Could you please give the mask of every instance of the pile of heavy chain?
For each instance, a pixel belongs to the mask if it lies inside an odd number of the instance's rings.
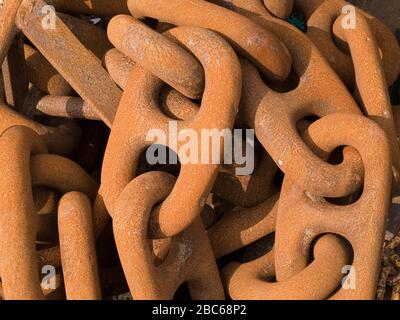
[[[400,113],[391,103],[388,90],[400,73],[400,48],[395,38],[382,22],[341,0],[3,0],[0,11],[0,59],[3,64],[0,107],[0,259],[1,298],[7,299],[98,299],[129,294],[135,299],[168,299],[190,297],[194,299],[391,299],[399,300],[400,290],[400,234],[385,241],[389,205],[400,178],[400,152],[397,136]],[[177,135],[189,138],[208,130],[240,132],[240,151],[254,148],[254,171],[244,176],[237,173],[246,163],[228,161],[233,155],[224,153],[215,161],[197,163],[183,160],[182,153],[188,142],[170,136],[175,124]],[[146,155],[155,144],[147,138],[155,130],[171,133],[165,141],[157,141],[158,153],[164,150],[169,161],[177,155],[179,162],[152,163]],[[244,136],[243,132],[255,132],[255,140]],[[230,141],[220,138],[219,151]],[[287,21],[298,22],[303,32]],[[204,150],[190,149],[191,156]]]

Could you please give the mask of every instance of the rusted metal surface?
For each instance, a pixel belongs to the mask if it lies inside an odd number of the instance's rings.
[[[177,0],[167,2],[160,0],[144,1],[128,0],[128,6],[133,15],[140,17],[147,16],[176,25],[193,26],[207,28],[216,31],[225,36],[228,41],[238,50],[252,61],[272,80],[284,80],[289,73],[291,65],[290,55],[284,45],[271,33],[258,25],[238,14],[207,2],[198,0],[189,2]]]
[[[342,8],[350,4],[343,0],[323,1],[320,0],[312,2],[301,0],[295,0],[295,4],[306,14],[307,28],[307,35],[321,51],[347,86],[354,86],[354,81],[355,77],[352,59],[347,53],[342,51],[335,43],[334,38],[333,24],[335,19],[342,14]],[[398,77],[400,65],[399,62],[400,54],[399,47],[396,38],[382,22],[359,9],[356,10],[369,20],[370,26],[374,31],[375,36],[382,54],[382,61],[386,76],[387,83],[391,86]]]
[[[56,121],[59,123],[55,126],[48,126],[31,120],[13,110],[7,105],[4,102],[0,101],[0,112],[1,116],[0,125],[0,132],[2,133],[12,126],[21,125],[32,129],[46,140],[49,150],[54,153],[59,154],[68,154],[72,152],[79,142],[80,130],[76,123],[66,120]]]
[[[278,187],[274,185],[273,181],[276,176],[278,169],[273,160],[269,155],[262,151],[256,159],[255,169],[251,175],[243,176],[235,176],[235,165],[228,166],[224,166],[220,171],[213,188],[213,194],[238,207],[247,208],[257,206],[279,191]]]
[[[349,163],[338,166],[331,165],[321,160],[314,152],[309,149],[301,138],[296,128],[296,123],[303,118],[312,115],[323,117],[331,113],[359,114],[360,110],[354,100],[321,55],[305,36],[297,30],[282,23],[270,23],[270,28],[275,28],[276,34],[280,35],[291,52],[294,65],[294,70],[300,77],[298,86],[287,92],[279,92],[265,85],[256,69],[246,61],[243,61],[244,84],[241,103],[242,116],[250,127],[255,129],[257,137],[282,171],[304,186],[305,190],[317,194],[330,197],[339,197],[351,194],[358,188],[363,178],[363,174],[360,168]],[[320,181],[316,186],[312,183],[316,180]],[[341,179],[337,179],[340,175]]]
[[[43,55],[34,48],[26,44],[24,46],[24,51],[25,59],[26,63],[27,75],[29,82],[35,85],[41,91],[53,95],[68,95],[72,94],[73,90],[69,84],[57,71],[45,58]]]
[[[276,194],[257,206],[250,208],[228,211],[208,230],[210,238],[216,257],[222,257],[237,250],[242,248],[271,233],[275,230],[275,224],[278,205],[279,194]]]
[[[5,299],[44,299],[40,288],[39,271],[36,259],[35,243],[37,223],[37,216],[31,192],[29,177],[30,166],[29,162],[31,154],[46,153],[46,146],[35,133],[25,127],[13,127],[3,133],[0,139],[0,159],[3,168],[10,168],[0,176],[0,184],[3,190],[1,212],[1,252],[2,258],[0,264],[2,285]]]
[[[17,110],[21,111],[24,104],[25,97],[28,90],[28,84],[24,53],[23,36],[16,36],[9,50],[6,58],[3,65],[2,70],[4,80],[5,98],[6,102]]]
[[[381,0],[352,0],[348,2],[350,2],[360,8],[364,10],[377,18],[390,28],[393,33],[400,39],[400,2],[396,0],[386,0],[383,6]]]
[[[350,262],[350,257],[346,246],[341,239],[331,235],[325,235],[316,242],[314,249],[314,261],[299,273],[285,281],[275,282],[268,282],[262,279],[274,277],[275,273],[274,260],[274,251],[269,252],[268,254],[254,261],[245,264],[233,263],[227,266],[223,271],[223,275],[225,283],[231,297],[235,299],[254,299],[258,300],[262,299],[273,300],[320,300],[324,299],[337,288],[343,278],[342,267]],[[332,256],[332,252],[335,252],[335,256]]]
[[[385,80],[385,74],[378,44],[373,31],[366,17],[362,14],[356,13],[356,25],[355,29],[347,29],[343,28],[340,21],[344,18],[341,16],[335,21],[333,29],[336,35],[344,41],[348,43],[349,48],[354,61],[354,65],[357,93],[359,97],[361,107],[364,109],[366,114],[383,128],[391,142],[392,158],[396,179],[398,179],[398,174],[400,167],[400,154],[395,125],[392,113],[392,107],[386,81]],[[398,67],[397,76],[400,69],[400,62],[397,61]],[[370,86],[374,87],[373,91],[369,90]]]
[[[9,0],[4,2],[0,9],[0,22],[1,26],[0,35],[0,63],[3,64],[7,54],[8,50],[9,50],[15,36],[18,31],[15,25],[15,21],[19,7],[23,0]]]
[[[42,27],[43,11],[44,1],[36,0],[34,1],[24,1],[19,10],[17,25],[31,41],[80,95],[83,99],[92,105],[96,112],[107,125],[111,126],[121,95],[120,90],[111,79],[109,75],[101,66],[93,56],[72,33],[64,23],[58,18],[56,18],[56,29],[46,29]],[[75,68],[71,68],[72,64]]]
[[[154,262],[151,247],[148,243],[152,241],[149,237],[148,232],[149,215],[153,206],[164,198],[173,190],[174,178],[163,173],[148,173],[133,180],[120,195],[113,216],[113,227],[116,241],[122,264],[131,292],[136,299],[171,299],[180,284],[187,280],[191,295],[193,299],[221,299],[225,296],[214,258],[209,240],[199,219],[178,236],[174,237],[168,251],[168,255],[164,261]],[[139,192],[143,188],[147,191],[147,195]],[[136,213],[137,208],[142,208],[143,212]]]
[[[0,299],[151,299],[297,299],[400,299],[400,244],[398,198],[400,107],[393,106],[388,91],[400,74],[400,49],[395,37],[384,23],[370,14],[374,8],[365,6],[354,11],[355,27],[348,28],[342,23],[352,17],[350,3],[343,0],[108,0],[7,0],[0,3],[0,213]],[[192,136],[201,137],[206,129],[233,134],[229,138],[217,137],[217,160],[207,141],[208,163],[186,161],[187,152],[203,156],[204,145],[188,151]],[[151,162],[146,151],[158,145],[166,154],[166,162]],[[306,20],[304,33],[288,22],[300,10]],[[154,140],[154,130],[167,134],[165,139]],[[243,175],[237,170],[251,164],[253,169]]]
[[[100,117],[95,114],[92,107],[79,97],[64,96],[52,95],[48,95],[42,97],[37,103],[35,107],[36,110],[51,116],[68,118],[77,119],[81,119],[100,120]]]
[[[112,78],[120,88],[124,89],[128,81],[130,72],[134,66],[134,62],[128,57],[122,54],[117,48],[110,49],[105,55],[103,59],[105,67],[109,73]]]
[[[263,0],[265,7],[275,16],[283,19],[288,18],[291,13],[293,9],[293,4],[294,4],[293,0]]]
[[[93,229],[92,216],[92,210],[89,198],[85,194],[77,192],[71,192],[64,195],[60,201],[58,213],[58,223],[60,239],[60,247],[64,281],[65,283],[67,300],[84,300],[101,299],[100,285],[98,275],[97,259]],[[80,262],[76,264],[77,259]]]
[[[316,122],[314,127],[309,129],[309,134],[316,146],[324,150],[331,150],[341,145],[348,145],[353,147],[358,151],[362,158],[365,171],[364,185],[361,197],[353,204],[345,206],[334,205],[319,197],[298,187],[294,181],[286,177],[281,193],[277,218],[277,225],[276,250],[280,253],[275,255],[275,263],[278,281],[285,281],[299,272],[306,266],[311,243],[319,234],[332,233],[345,237],[350,243],[354,251],[353,266],[357,271],[356,290],[341,290],[334,296],[339,299],[373,299],[376,288],[384,233],[390,195],[391,178],[389,144],[384,133],[375,123],[357,115],[349,116],[342,114],[333,114],[325,117]],[[357,137],[368,137],[368,145]],[[294,213],[296,217],[296,222],[292,224]],[[371,237],[372,234],[381,236]],[[334,127],[336,133],[332,135]]]
[[[120,15],[113,18],[108,25],[108,36],[115,47],[135,62],[148,70],[153,74],[190,98],[194,99],[199,98],[204,89],[204,74],[201,66],[196,59],[183,49],[152,29],[131,16],[124,15]]]
[[[160,80],[139,66],[135,66],[121,101],[105,155],[102,173],[102,183],[100,192],[111,215],[118,196],[123,189],[135,175],[140,154],[152,143],[145,140],[148,129],[155,127],[168,132],[169,120],[155,105],[157,94],[161,85]],[[169,34],[192,51],[202,64],[205,69],[206,86],[199,112],[193,120],[177,122],[179,130],[190,128],[197,131],[206,126],[220,130],[231,127],[237,112],[240,97],[241,79],[241,72],[238,59],[231,47],[220,37],[206,29],[182,27],[170,30]],[[218,166],[213,164],[188,164],[182,166],[181,173],[173,190],[169,196],[162,204],[154,219],[154,232],[159,235],[168,236],[176,235],[192,223],[200,213],[218,172]],[[190,189],[183,202],[180,193],[190,185]],[[172,215],[181,217],[172,221],[167,218]],[[168,144],[169,148],[176,149],[180,147]],[[198,181],[195,185],[189,182],[194,180]],[[220,90],[224,90],[224,95],[219,94]],[[149,119],[153,119],[153,123],[149,124]]]

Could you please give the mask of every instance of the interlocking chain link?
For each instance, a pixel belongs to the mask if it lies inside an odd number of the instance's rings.
[[[128,293],[132,299],[249,299],[369,299],[400,298],[400,235],[386,231],[390,202],[398,187],[400,108],[392,106],[388,88],[397,81],[400,71],[400,47],[395,37],[381,21],[343,0],[98,0],[72,1],[60,0],[6,0],[0,8],[0,222],[0,299],[99,299]],[[302,31],[290,24],[300,11],[304,18]],[[198,140],[208,131],[217,132],[217,139],[203,143]],[[151,161],[149,151],[160,157],[166,161]],[[208,157],[208,161],[193,161],[194,155]],[[247,166],[253,169],[240,175]]]

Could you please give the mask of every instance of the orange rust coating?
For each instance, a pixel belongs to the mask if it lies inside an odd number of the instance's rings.
[[[0,194],[1,207],[0,222],[0,273],[5,299],[43,299],[39,278],[39,271],[37,263],[35,243],[37,228],[38,218],[33,200],[30,179],[30,154],[46,153],[47,149],[38,135],[28,128],[17,126],[9,129],[0,136],[0,166],[2,170],[0,177],[0,186],[2,190]]]
[[[285,177],[278,208],[275,246],[276,250],[275,257],[276,276],[278,281],[286,281],[298,273],[306,267],[311,242],[318,236],[325,233],[332,233],[340,235],[349,241],[354,251],[354,259],[352,264],[357,273],[354,290],[341,290],[334,295],[333,299],[372,299],[375,295],[378,278],[383,240],[389,203],[391,182],[390,157],[390,147],[384,131],[374,122],[362,116],[341,114],[333,114],[322,118],[309,127],[308,134],[316,146],[324,150],[332,150],[339,146],[347,145],[357,149],[362,159],[365,170],[364,186],[362,195],[355,203],[345,206],[331,204],[321,197],[301,188],[289,175]]]
[[[102,17],[113,16],[119,14],[128,14],[127,1],[125,0],[65,0],[45,0],[50,5],[54,5],[57,11],[66,12],[77,14],[84,14],[102,16]]]
[[[338,44],[333,41],[334,34],[332,31],[334,21],[342,12],[342,8],[350,3],[340,0],[327,1],[323,0],[295,0],[295,4],[306,15],[308,28],[307,35],[321,51],[345,84],[350,87],[354,86],[355,81],[353,64],[350,56],[340,50],[336,45]],[[379,44],[381,54],[386,77],[389,86],[396,80],[400,70],[400,49],[394,36],[386,26],[380,21],[357,8],[356,11],[361,13],[369,19]],[[267,21],[271,19],[270,14],[260,6],[261,0],[211,0],[215,3],[237,12],[247,17],[260,24],[272,32]]]
[[[94,112],[93,108],[81,99],[82,98],[77,97],[63,96],[50,95],[42,97],[37,103],[35,109],[49,115],[57,117],[74,118],[86,119],[95,120],[100,120],[98,116]]]
[[[14,38],[2,67],[2,73],[4,82],[5,100],[11,106],[15,108],[15,110],[22,111],[25,99],[29,86],[25,64],[23,44],[23,35],[19,33]]]
[[[122,98],[107,147],[103,164],[102,175],[102,183],[99,191],[112,217],[114,208],[118,196],[135,175],[140,155],[153,141],[145,141],[148,130],[154,127],[168,133],[169,119],[159,109],[156,102],[161,85],[161,81],[139,66],[135,66],[131,74],[130,80]],[[220,129],[232,128],[240,97],[241,79],[240,65],[236,55],[229,45],[220,37],[211,31],[198,28],[179,27],[169,31],[170,35],[189,49],[199,60],[205,69],[206,81],[206,86],[200,110],[194,119],[187,121],[178,121],[178,132],[186,128],[191,128],[197,132],[204,127]],[[203,206],[218,172],[218,165],[210,164],[188,164],[182,166],[180,175],[174,189],[171,194],[161,205],[160,211],[155,214],[153,226],[160,226],[155,228],[154,233],[160,236],[172,236],[178,234],[188,226],[199,216]],[[177,218],[173,220],[169,220],[170,215]],[[185,198],[181,198],[182,192],[185,192]],[[192,184],[195,179],[198,183]],[[224,91],[224,95],[219,94]]]
[[[41,90],[43,92],[53,95],[70,95],[73,91],[72,87],[67,83],[65,79],[61,76],[45,58],[42,54],[32,47],[26,44],[24,46],[24,51],[26,63],[27,73],[28,80]]]
[[[35,186],[44,186],[53,188],[57,190],[62,194],[72,191],[78,191],[83,193],[88,196],[91,200],[93,202],[97,194],[98,186],[86,171],[85,171],[77,164],[71,160],[60,156],[49,154],[31,156],[31,174],[32,184]]]
[[[263,0],[265,7],[275,16],[280,18],[285,19],[289,17],[292,11],[293,7],[293,1],[295,0]]]
[[[264,23],[269,25],[287,46],[292,54],[294,71],[299,77],[299,84],[293,89],[286,92],[277,92],[266,85],[255,68],[248,61],[242,60],[243,78],[243,89],[240,110],[240,115],[250,128],[254,128],[258,139],[283,172],[288,175],[306,190],[314,194],[332,197],[339,197],[351,194],[360,187],[363,177],[362,168],[353,163],[343,163],[337,166],[332,165],[323,161],[311,150],[307,147],[297,131],[296,125],[299,120],[311,115],[322,117],[330,113],[361,114],[358,106],[346,88],[314,45],[300,31],[285,23],[276,20],[272,21],[265,20]]]
[[[63,275],[65,285],[67,300],[94,300],[101,299],[101,293],[99,281],[94,233],[93,234],[92,213],[91,204],[89,199],[85,194],[78,192],[69,192],[62,197],[59,204],[58,215],[58,223],[60,242],[60,247]]]
[[[34,45],[71,85],[83,99],[93,107],[95,111],[108,126],[111,126],[121,95],[121,91],[112,80],[109,75],[101,66],[97,58],[85,48],[83,44],[77,39],[63,22],[57,16],[55,29],[45,28],[42,27],[42,19],[45,17],[42,10],[46,3],[41,0],[25,0],[21,6],[18,12],[16,24]]]
[[[70,121],[63,121],[56,127],[46,126],[33,121],[15,112],[0,100],[0,134],[12,126],[20,125],[28,127],[35,131],[38,134],[43,137],[50,152],[58,154],[69,154],[74,150],[80,138],[80,129],[76,124]]]
[[[49,188],[45,187],[33,187],[33,192],[34,202],[37,209],[37,211],[39,215],[46,214],[54,212],[56,212],[58,203],[58,198],[55,192]]]
[[[31,168],[31,172],[32,186],[48,187],[56,190],[62,195],[69,192],[74,191],[82,192],[89,197],[93,203],[97,194],[98,187],[94,180],[78,165],[72,161],[68,159],[54,155],[41,154],[39,155],[32,156],[30,164]],[[55,246],[44,249],[38,251],[39,265],[42,266],[48,264],[56,267],[60,266],[61,261],[60,258],[59,246]],[[95,220],[98,217],[94,216]]]
[[[235,251],[269,234],[275,230],[275,223],[278,205],[279,194],[276,194],[257,206],[251,208],[241,209],[235,209],[225,213],[223,215],[217,222],[208,229],[208,234],[216,257],[219,258]]]
[[[43,244],[50,245],[57,243],[58,239],[57,226],[57,210],[58,202],[59,198],[55,191],[49,188],[45,187],[32,187],[33,198],[38,216],[38,226],[36,242],[39,244]]]
[[[158,33],[138,20],[130,16],[124,15],[117,15],[110,22],[107,30],[110,40],[115,47],[135,62],[148,70],[186,96],[192,98],[197,98],[201,97],[204,87],[204,76],[203,69],[199,62],[189,53],[166,37]]]
[[[392,291],[392,298],[399,299],[399,287],[395,268],[397,256],[392,254],[400,237],[392,235],[393,199],[400,167],[398,119],[400,112],[391,106],[388,89],[400,72],[400,48],[395,38],[380,21],[357,9],[355,28],[342,30],[342,24],[350,16],[341,10],[351,3],[341,0],[173,0],[74,0],[6,0],[0,4],[0,57],[7,54],[0,76],[0,224],[0,299],[101,299],[100,279],[106,298],[125,292],[134,299],[169,299],[186,297],[188,288],[193,299],[223,299],[225,293],[233,299],[384,299]],[[202,136],[207,129],[220,131],[255,128],[253,174],[237,176],[235,170],[243,166],[236,156],[232,164],[187,164],[189,145],[182,137]],[[293,3],[305,14],[308,29],[305,35],[282,18],[292,10]],[[75,16],[58,14],[55,29],[45,27],[50,1]],[[146,151],[152,145],[152,155],[161,158],[160,151],[154,153],[154,144],[168,147],[167,164],[153,164]],[[44,264],[56,267],[55,288],[45,288]],[[353,273],[351,290],[341,285],[350,266]],[[24,64],[24,40],[34,60],[26,59],[37,71]],[[220,161],[225,158],[226,137],[220,137]],[[64,91],[62,95],[47,95],[49,85]],[[95,240],[98,236],[100,250],[98,271]],[[107,37],[107,24],[112,38],[118,42],[115,49]],[[208,156],[204,143],[194,153]],[[282,71],[289,65],[285,78],[271,71]],[[171,163],[174,150],[179,155],[178,164]],[[98,119],[113,129],[107,143],[109,130]],[[270,37],[256,41],[263,32]],[[179,138],[174,137],[175,123]]]
[[[168,86],[164,86],[161,90],[160,95],[160,107],[165,114],[173,119],[182,120],[189,120],[193,118],[199,110],[199,106],[195,103],[174,89]],[[110,75],[121,89],[125,89],[129,79],[130,74],[135,64],[130,58],[126,56],[114,47],[113,49],[108,50],[104,57],[103,62]],[[59,109],[59,114],[66,114],[67,108],[64,104],[64,107]],[[46,104],[46,109],[50,110],[51,106]],[[82,109],[86,109],[85,105],[82,105]]]
[[[164,86],[160,92],[160,107],[163,112],[169,117],[173,119],[182,120],[186,120],[188,121],[194,119],[200,109],[199,105],[193,101],[189,99],[174,89],[168,86]]]
[[[79,97],[47,95],[39,99],[34,107],[39,114],[42,113],[56,117],[60,117],[77,119],[100,120],[100,119],[97,115],[93,113],[93,109],[84,101]],[[166,115],[172,118],[180,120],[190,120],[196,115],[199,110],[199,106],[175,90],[169,87],[162,87],[160,95],[160,107]]]
[[[342,272],[342,268],[351,262],[351,257],[345,244],[341,239],[334,235],[329,234],[321,237],[316,243],[313,251],[314,255],[314,260],[303,270],[285,281],[279,282],[272,282],[264,280],[275,276],[274,257],[277,253],[273,250],[260,258],[250,262],[242,264],[234,262],[225,267],[222,271],[222,275],[224,283],[231,298],[235,300],[244,300],[248,299],[253,300],[322,300],[327,298],[341,285],[341,281],[344,276]]]
[[[392,153],[392,163],[394,167],[396,180],[400,179],[400,152],[390,98],[378,45],[369,20],[362,14],[356,13],[356,29],[344,29],[341,24],[343,16],[338,17],[334,24],[333,31],[344,41],[348,43],[353,60],[353,64],[355,69],[356,87],[361,100],[361,104],[363,107],[367,116],[379,124],[386,133],[390,141]]]
[[[103,63],[105,67],[114,81],[121,89],[125,88],[128,82],[130,73],[135,63],[129,58],[122,53],[116,48],[112,48],[106,52],[103,58]]]
[[[342,13],[343,8],[351,3],[341,0],[331,0],[329,1],[319,0],[312,2],[308,0],[295,0],[295,4],[306,14],[307,24],[307,35],[324,55],[337,73],[347,86],[353,87],[355,78],[353,64],[351,56],[342,51],[338,48],[333,40],[333,23]],[[382,22],[359,9],[355,8],[357,13],[362,14],[368,19],[377,41],[382,55],[383,66],[385,73],[387,82],[389,86],[395,82],[400,72],[400,48],[395,37],[390,31]],[[356,26],[358,22],[356,19]]]
[[[0,33],[0,65],[2,65],[6,57],[8,51],[17,32],[17,29],[15,25],[15,20],[19,7],[23,0],[7,0],[0,9],[0,26],[1,24]]]
[[[33,247],[34,245],[37,229],[37,217],[35,205],[33,201],[31,186],[42,186],[54,188],[62,194],[72,191],[79,191],[89,196],[93,203],[96,196],[98,187],[91,177],[81,168],[72,161],[62,157],[54,155],[43,154],[45,150],[40,152],[41,154],[33,155],[27,164],[22,160],[10,162],[19,168],[13,175],[18,175],[15,179],[23,179],[24,184],[15,186],[8,184],[11,190],[18,190],[24,187],[24,190],[16,193],[8,191],[4,193],[4,197],[8,201],[10,208],[6,206],[4,208],[15,214],[16,218],[18,217],[17,212],[26,215],[30,212],[28,217],[33,220],[26,221],[29,229],[29,234],[23,237],[33,237]],[[16,143],[20,143],[19,147],[24,149],[24,152],[29,152],[29,147],[25,151],[26,144],[20,142],[21,139],[25,139],[27,144],[30,141],[41,141],[35,132],[28,128],[20,126],[16,126],[9,129],[4,133],[6,146],[10,144],[10,139]],[[55,246],[50,248],[44,249],[38,252],[40,266],[48,264],[52,265],[56,267],[60,265],[59,247]],[[11,147],[9,152],[19,157],[26,155],[22,152],[17,152]],[[12,177],[7,176],[13,173],[10,172],[1,176],[1,179],[12,179]],[[11,161],[8,153],[4,152],[4,161]],[[32,271],[33,262],[27,265],[28,270],[25,273]],[[6,168],[10,168],[10,164],[6,163],[1,167]],[[30,250],[31,244],[26,244],[26,250]],[[34,262],[38,262],[35,249]],[[21,206],[25,211],[19,211]],[[23,223],[16,219],[16,223]],[[8,257],[3,260],[8,262]],[[5,222],[0,224],[6,226]],[[20,269],[15,269],[18,273]]]
[[[106,31],[99,27],[91,23],[66,14],[61,13],[57,13],[57,15],[86,48],[93,53],[94,56],[101,60],[108,50],[112,49],[112,45],[108,39]]]
[[[227,9],[205,1],[199,0],[193,0],[189,2],[184,0],[175,0],[166,2],[162,0],[128,0],[128,7],[134,16],[146,16],[150,17],[179,26],[193,26],[206,28],[215,31],[224,36],[239,53],[244,55],[254,63],[270,80],[281,81],[285,80],[290,72],[291,64],[291,58],[287,49],[283,43],[279,41],[275,35],[247,18]]]
[[[230,166],[225,165],[221,168],[213,188],[213,193],[223,199],[239,207],[246,208],[257,206],[279,191],[279,188],[274,185],[273,181],[278,171],[277,167],[273,160],[266,153],[260,154],[259,161],[255,161],[255,167],[252,174],[245,176],[241,176],[235,175],[235,169],[234,165]],[[255,156],[255,160],[257,160],[256,155]]]
[[[25,44],[25,56],[29,80],[37,86],[42,91],[54,95],[69,95],[74,91],[71,87],[64,79],[44,57],[40,52],[30,46]],[[68,27],[71,31],[85,46],[89,50],[99,59],[102,59],[105,54],[112,46],[108,40],[106,32],[100,28],[92,24],[68,15],[60,13],[56,14]]]
[[[150,172],[136,178],[130,182],[118,198],[113,216],[113,228],[119,255],[130,290],[135,299],[172,299],[180,284],[187,282],[193,300],[206,299],[224,299],[224,293],[219,274],[208,238],[200,218],[196,219],[194,223],[178,235],[172,238],[168,254],[163,261],[156,261],[149,242],[148,225],[152,207],[166,197],[171,192],[174,182],[174,178],[166,173],[158,172]]]

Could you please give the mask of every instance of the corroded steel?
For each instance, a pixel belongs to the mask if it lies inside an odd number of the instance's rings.
[[[392,106],[388,91],[400,74],[400,48],[394,36],[381,21],[342,0],[0,0],[0,264],[0,299],[168,299],[181,298],[204,299],[400,299],[400,240],[398,210],[400,107]],[[304,33],[289,23],[304,16]]]
[[[111,215],[119,194],[135,175],[140,154],[153,143],[146,141],[147,131],[151,128],[158,128],[168,133],[170,118],[166,117],[157,107],[156,97],[162,82],[143,68],[135,66],[133,70],[119,107],[108,144],[103,165],[102,180],[100,194],[103,198]],[[169,35],[192,51],[202,64],[205,69],[206,86],[199,113],[192,120],[178,121],[178,131],[190,128],[198,132],[204,127],[209,128],[223,129],[232,127],[240,98],[241,78],[241,72],[238,59],[235,53],[223,39],[214,33],[205,29],[180,27],[169,31]],[[155,228],[154,232],[167,236],[171,236],[179,233],[193,222],[199,215],[218,172],[218,164],[187,164],[182,166],[181,173],[173,190],[161,206],[154,222]],[[190,184],[190,191],[186,192],[186,196],[183,200],[180,193],[186,189]],[[176,153],[178,147],[168,144]],[[172,215],[178,217],[172,221],[167,218]],[[224,90],[224,95],[219,94],[220,90]],[[197,184],[189,183],[195,179]],[[153,123],[149,124],[149,119],[153,119]]]
[[[307,147],[297,131],[296,123],[305,117],[312,115],[320,117],[339,112],[350,114],[359,114],[360,111],[355,101],[319,52],[307,38],[294,28],[279,22],[271,22],[270,25],[286,44],[292,55],[295,73],[299,76],[298,85],[293,89],[286,92],[279,92],[265,85],[256,69],[248,61],[242,60],[244,81],[241,105],[241,115],[249,126],[255,129],[257,137],[282,171],[292,177],[308,191],[320,195],[331,197],[339,197],[349,195],[359,187],[363,177],[362,167],[349,163],[336,166],[324,162]],[[318,185],[312,182],[319,181]]]
[[[284,44],[281,43],[275,35],[248,19],[234,12],[207,2],[198,0],[188,2],[181,0],[176,0],[167,2],[160,0],[143,1],[139,0],[128,0],[128,6],[133,15],[140,17],[147,16],[179,26],[193,26],[207,28],[215,31],[223,35],[238,50],[252,61],[272,80],[285,80],[290,71],[291,63],[290,55]],[[156,6],[157,10],[153,10]]]
[[[68,300],[85,300],[100,299],[101,295],[97,263],[97,258],[95,244],[95,239],[93,231],[92,212],[90,200],[85,194],[78,192],[71,192],[64,195],[60,200],[58,212],[58,224],[60,240],[60,246],[63,274],[66,290],[66,295]],[[75,263],[79,260],[79,264]]]
[[[164,199],[171,192],[174,182],[174,178],[164,173],[156,172],[139,176],[129,183],[120,195],[113,216],[113,228],[120,257],[130,289],[137,299],[172,299],[175,292],[181,283],[187,281],[193,299],[222,299],[224,295],[223,289],[216,266],[215,259],[207,236],[201,221],[197,219],[193,224],[180,234],[173,238],[169,246],[168,255],[161,261],[154,263],[154,258],[151,249],[148,231],[149,216],[154,205]],[[138,191],[143,189],[148,191],[144,194]]]
[[[391,186],[390,149],[386,135],[380,127],[372,121],[360,115],[331,114],[317,121],[308,133],[316,147],[326,151],[333,151],[337,146],[346,145],[351,146],[357,150],[362,159],[365,170],[364,186],[361,197],[353,204],[341,206],[335,205],[325,200],[320,196],[302,188],[288,175],[282,188],[277,217],[275,264],[278,281],[285,281],[299,272],[306,266],[311,242],[319,235],[326,233],[333,233],[344,237],[351,243],[354,253],[353,266],[357,272],[355,290],[341,290],[334,295],[336,299],[373,299],[377,282]]]

